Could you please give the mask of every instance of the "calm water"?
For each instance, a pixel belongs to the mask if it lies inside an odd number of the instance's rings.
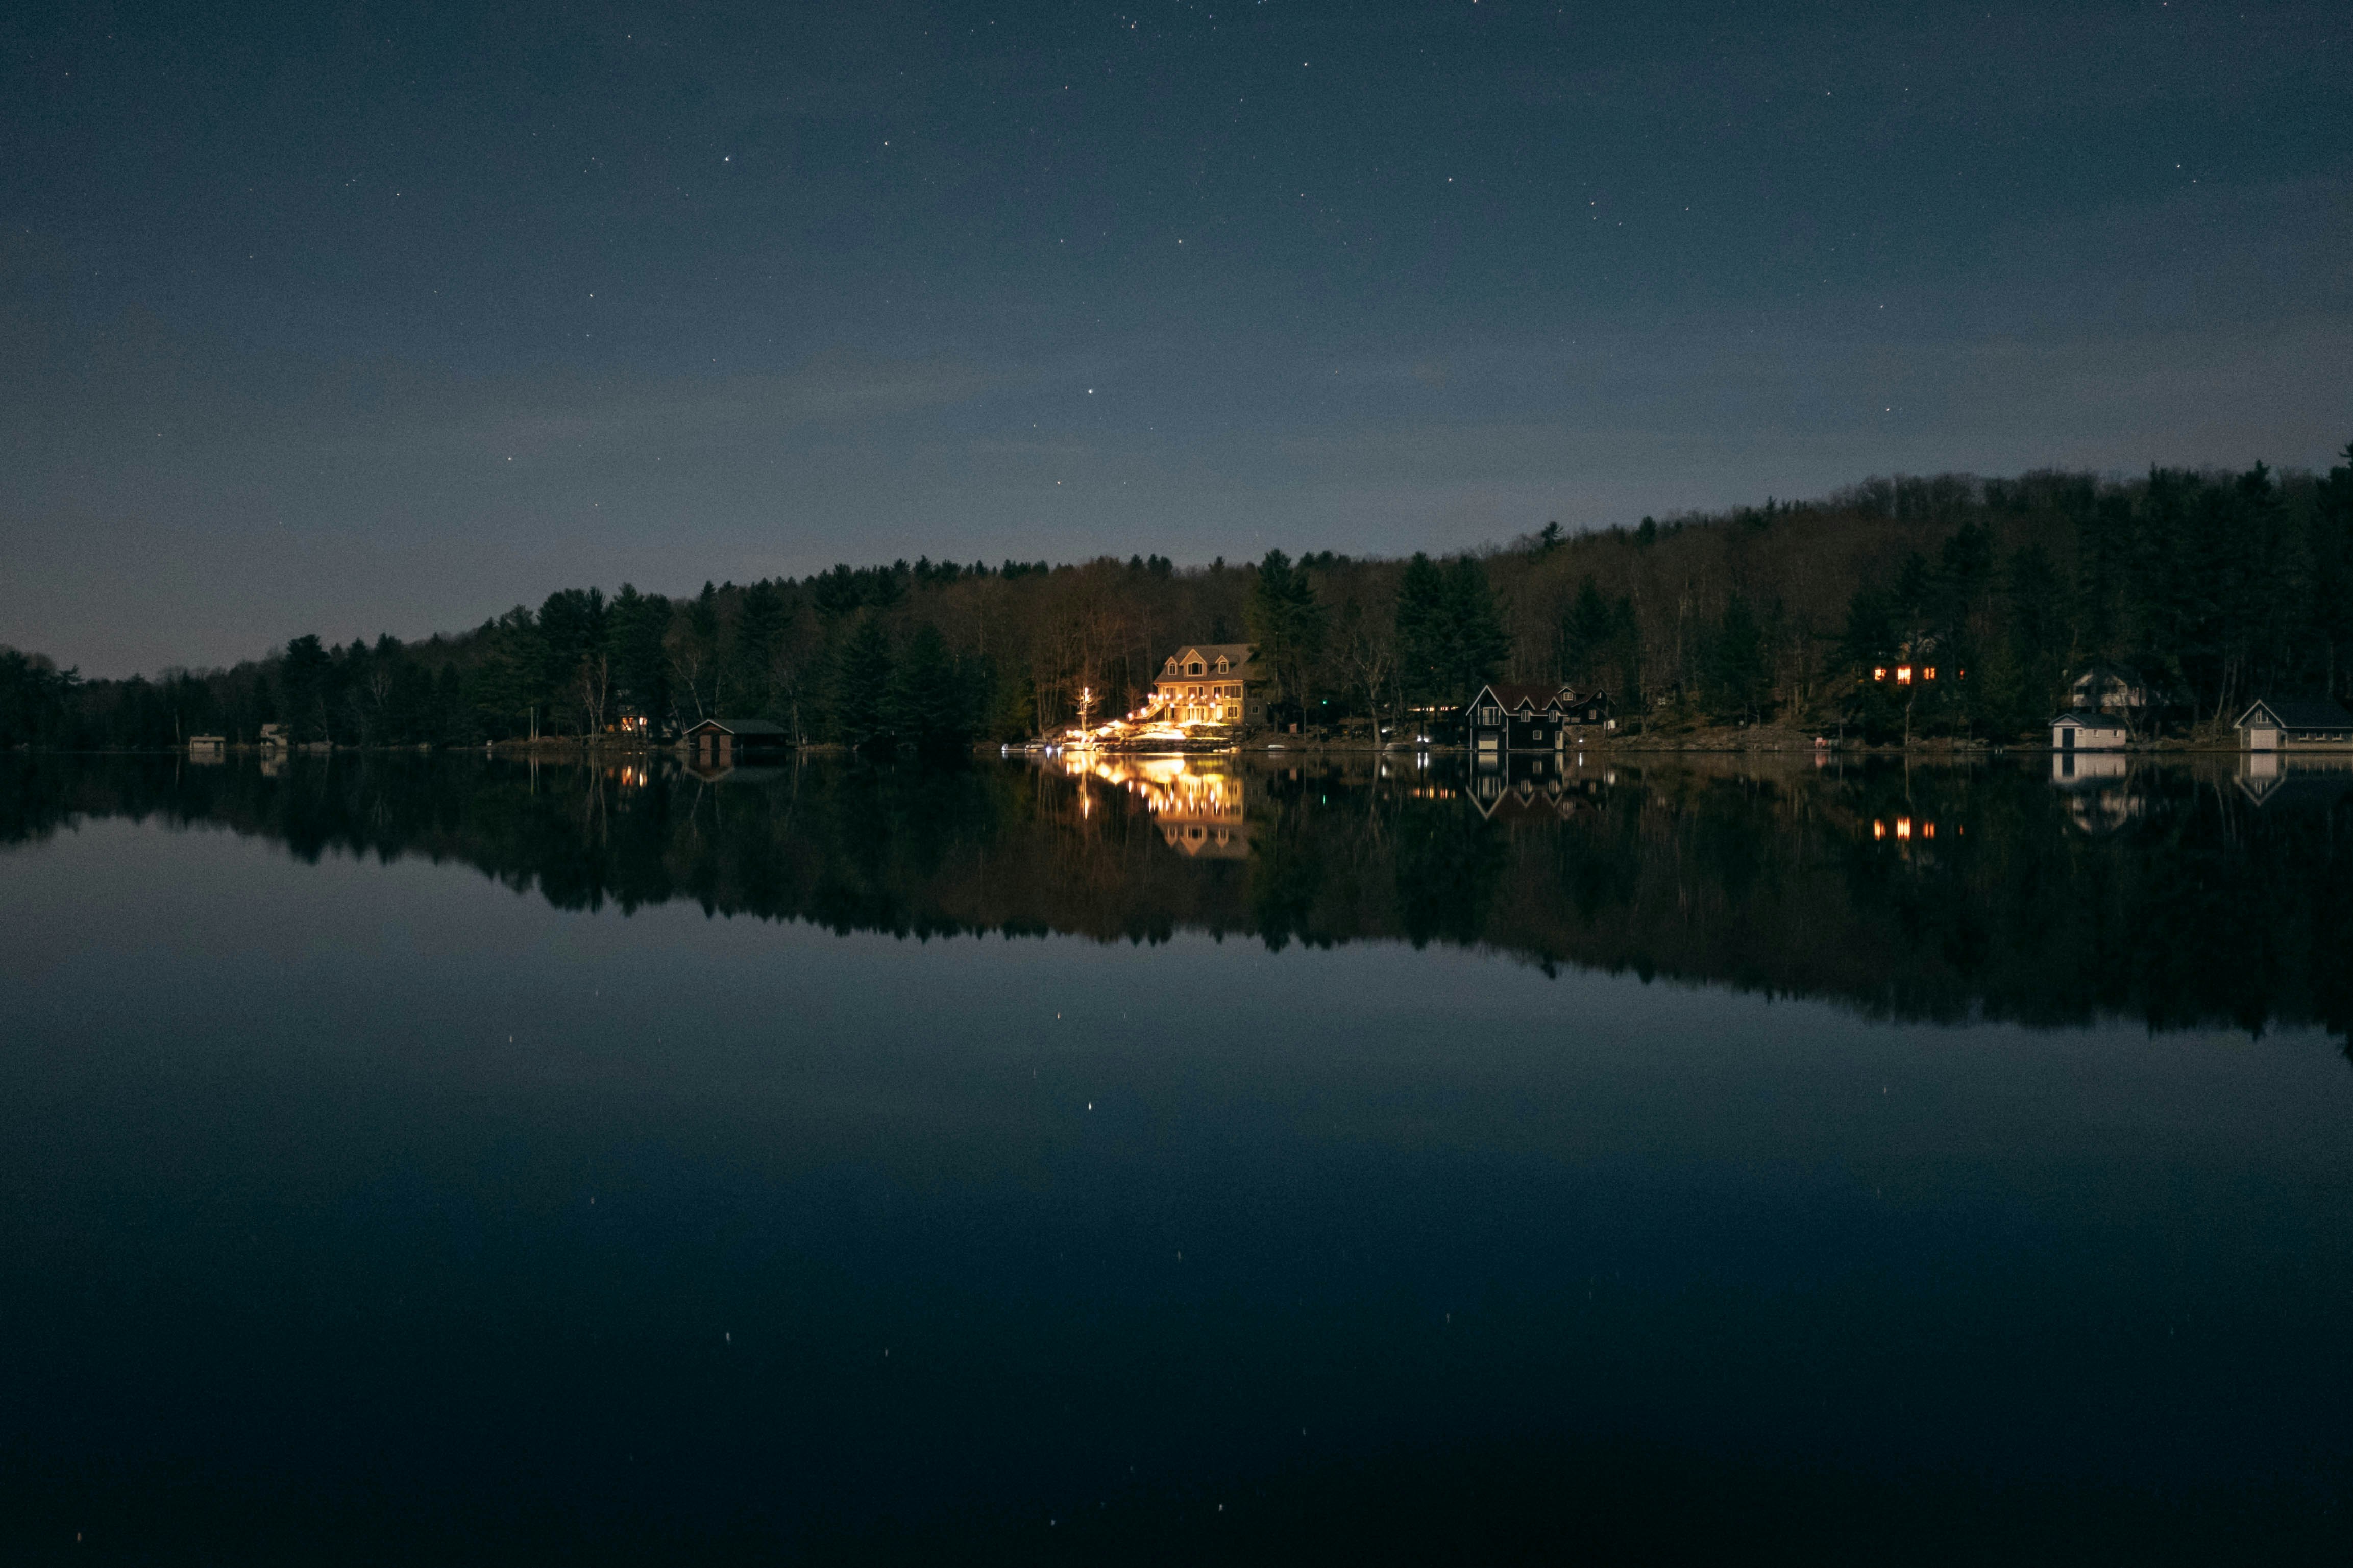
[[[2048,760],[1959,769],[1598,763],[1557,776],[1463,776],[1448,765],[892,769],[831,762],[721,776],[406,757],[220,765],[13,757],[0,763],[0,1532],[11,1560],[1243,1560],[1806,1554],[1810,1560],[2334,1558],[2353,1488],[2353,772],[2244,777],[2229,765],[2052,779]]]

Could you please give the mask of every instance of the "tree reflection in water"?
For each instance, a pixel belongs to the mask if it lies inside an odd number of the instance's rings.
[[[1073,758],[943,768],[818,758],[757,769],[686,771],[663,759],[596,765],[524,764],[462,755],[348,754],[276,766],[15,753],[0,761],[0,845],[38,837],[83,816],[216,825],[280,842],[295,856],[419,857],[469,866],[567,910],[693,900],[707,911],[913,937],[1067,935],[1156,942],[1182,930],[1314,947],[1377,940],[1481,946],[1552,969],[1567,965],[1844,1003],[1880,1016],[1957,1022],[1983,1016],[2063,1026],[2121,1015],[2158,1028],[2321,1023],[2341,1037],[2353,1016],[2353,767],[2273,760],[2062,769],[2054,760],[1950,765],[1628,756],[1475,770],[1446,759]]]

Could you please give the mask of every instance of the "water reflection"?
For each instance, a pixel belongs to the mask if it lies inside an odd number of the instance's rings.
[[[2258,757],[2158,767],[2107,754],[1955,767],[1728,760],[1531,758],[1470,769],[1443,758],[1256,759],[1080,755],[942,770],[820,760],[769,766],[681,768],[663,757],[587,766],[381,754],[194,766],[164,760],[75,760],[18,754],[0,772],[0,842],[35,837],[84,816],[220,824],[282,842],[296,855],[423,856],[466,864],[562,907],[596,910],[691,900],[709,912],[913,935],[1074,933],[1105,941],[1159,942],[1184,929],[1321,948],[1372,940],[1482,946],[1550,968],[1567,965],[1840,1001],[1878,1016],[1954,1021],[1986,1016],[2061,1026],[2120,1015],[2158,1027],[2319,1022],[2341,1036],[2353,1014],[2348,806],[2353,759]]]

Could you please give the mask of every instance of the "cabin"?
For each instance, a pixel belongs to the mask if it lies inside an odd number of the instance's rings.
[[[1575,736],[1581,736],[1584,731],[1594,731],[1605,734],[1614,733],[1618,729],[1613,700],[1607,691],[1599,689],[1581,695],[1565,687],[1561,694],[1567,721]]]
[[[2070,710],[2127,717],[2147,713],[2159,706],[2158,689],[2144,677],[2114,664],[2103,663],[2092,665],[2073,678],[2069,688]]]
[[[226,737],[218,734],[198,734],[189,736],[187,745],[190,755],[194,758],[220,759],[226,751]]]
[[[2353,748],[2353,715],[2335,701],[2323,699],[2256,700],[2235,721],[2243,751],[2256,752],[2314,749]]]
[[[2126,746],[2129,737],[2123,720],[2095,711],[2078,710],[2061,714],[2052,721],[2052,750],[2063,753],[2088,751],[2121,751]]]
[[[749,756],[771,757],[792,747],[792,733],[781,726],[765,720],[708,718],[688,727],[681,737],[681,746],[691,762],[707,766],[728,767]]]
[[[1269,673],[1252,662],[1253,647],[1248,644],[1187,645],[1168,657],[1154,684],[1152,697],[1144,717],[1172,724],[1245,725],[1267,722]]]
[[[1482,686],[1461,709],[1466,744],[1474,754],[1535,751],[1556,752],[1567,744],[1572,693],[1567,688],[1492,683]]]

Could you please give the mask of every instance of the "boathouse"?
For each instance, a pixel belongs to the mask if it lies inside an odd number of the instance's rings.
[[[705,765],[729,766],[750,756],[771,757],[791,747],[791,733],[781,726],[765,720],[708,718],[686,728],[681,742],[690,760]]]
[[[2243,750],[2258,752],[2310,749],[2353,749],[2353,715],[2337,702],[2324,699],[2258,700],[2235,721]]]
[[[1466,743],[1474,753],[1559,750],[1566,744],[1571,693],[1566,688],[1491,683],[1481,687],[1462,710]]]
[[[2064,753],[2084,751],[2121,751],[2127,745],[2128,732],[2122,719],[2094,711],[2077,710],[2061,714],[2052,721],[2052,750]]]

